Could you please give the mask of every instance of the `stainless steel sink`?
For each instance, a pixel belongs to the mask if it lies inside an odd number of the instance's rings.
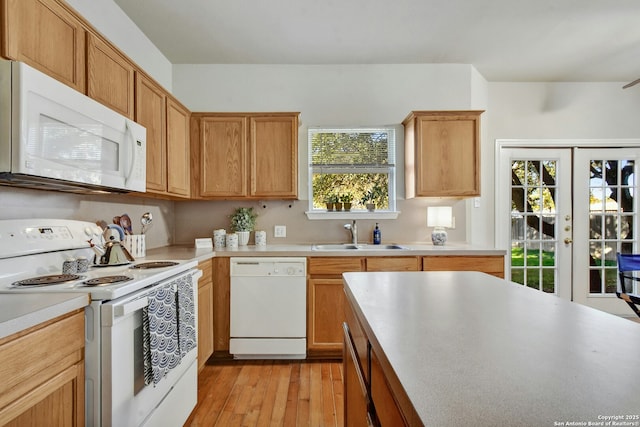
[[[317,251],[330,251],[353,250],[408,250],[407,248],[400,245],[394,244],[383,245],[361,244],[356,245],[350,244],[313,244],[311,249]]]

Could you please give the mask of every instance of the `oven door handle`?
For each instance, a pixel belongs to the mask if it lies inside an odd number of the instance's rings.
[[[137,299],[130,302],[115,306],[114,309],[114,313],[115,317],[122,317],[130,314],[149,305],[148,297],[142,297]]]

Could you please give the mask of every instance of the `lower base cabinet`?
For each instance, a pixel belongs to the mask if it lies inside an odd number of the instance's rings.
[[[374,350],[370,352],[371,376],[371,397],[379,425],[382,426],[401,426],[406,425],[404,420],[387,382],[378,358]]]
[[[80,310],[34,327],[28,330],[0,340],[0,419],[0,425],[13,427],[32,426],[52,426],[81,427],[85,425],[84,412],[85,408],[84,341],[85,336],[84,312]]]
[[[405,420],[400,409],[388,384],[387,379],[378,357],[368,340],[350,304],[345,301],[345,315],[346,321],[343,325],[344,339],[343,371],[344,381],[344,426],[370,426],[397,427],[409,425]]]
[[[416,256],[404,257],[308,257],[308,314],[307,349],[308,357],[341,357],[343,347],[343,336],[342,325],[345,319],[341,315],[344,311],[345,302],[344,297],[342,274],[346,272],[373,271],[420,271],[420,257]]]
[[[213,321],[213,299],[212,260],[207,260],[199,263],[198,268],[202,270],[203,274],[198,283],[198,366],[199,370],[203,368],[206,362],[213,353],[214,346]]]
[[[343,323],[344,345],[343,361],[344,391],[344,425],[351,427],[365,427],[374,425],[370,409],[369,395],[362,370],[358,364],[358,356],[355,349],[347,323]]]

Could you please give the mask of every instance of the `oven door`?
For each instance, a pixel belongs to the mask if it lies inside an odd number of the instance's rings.
[[[144,311],[159,288],[168,289],[177,297],[177,283],[187,277],[191,277],[190,296],[193,302],[190,315],[197,320],[197,280],[202,274],[200,270],[194,269],[173,277],[125,297],[105,303],[101,308],[101,334],[102,346],[101,389],[102,397],[101,402],[102,426],[138,426],[154,424],[170,426],[183,425],[197,402],[197,346],[192,346],[187,353],[182,355],[178,364],[167,372],[159,381],[146,384],[144,362],[147,349],[143,345],[145,333],[143,326]]]

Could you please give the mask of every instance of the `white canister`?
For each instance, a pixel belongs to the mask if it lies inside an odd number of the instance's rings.
[[[219,248],[225,247],[226,237],[226,230],[224,229],[217,229],[213,231],[214,241],[214,247]]]
[[[256,230],[255,233],[255,245],[258,246],[266,246],[266,242],[267,238],[266,235],[266,231],[262,230]]]
[[[132,235],[126,235],[123,242],[124,246],[134,258],[145,257],[146,255],[146,243],[144,234],[134,234]]]
[[[227,248],[233,249],[237,249],[238,247],[238,235],[234,233],[231,233],[226,235],[226,244]]]

